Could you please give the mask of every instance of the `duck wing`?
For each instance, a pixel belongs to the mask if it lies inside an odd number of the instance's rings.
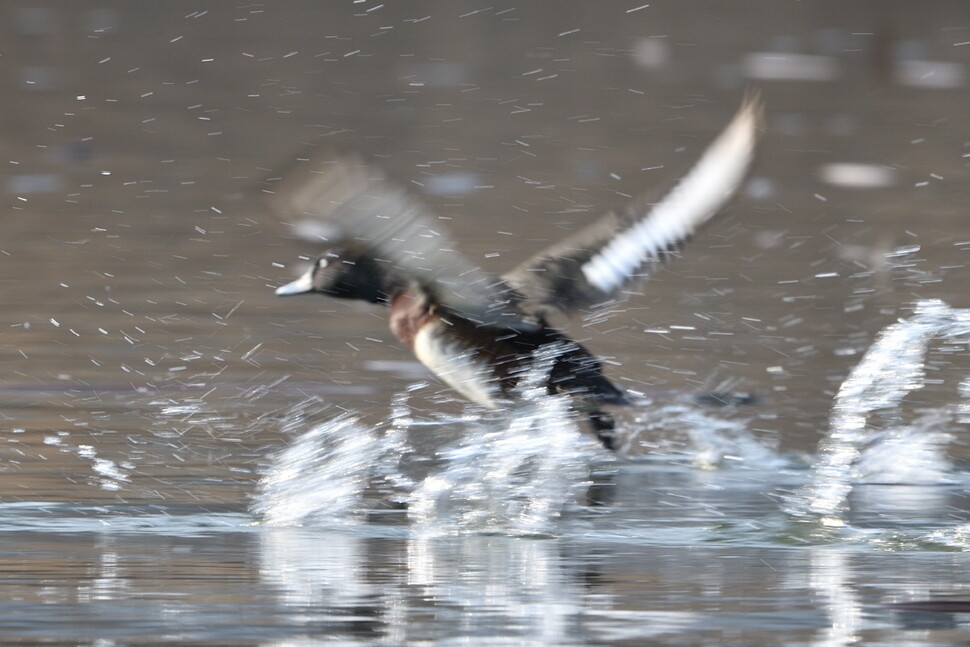
[[[754,161],[763,117],[763,106],[758,94],[749,94],[731,122],[708,147],[699,160],[659,202],[651,202],[647,196],[636,197],[623,213],[611,213],[526,261],[504,276],[508,284],[524,297],[529,310],[543,315],[549,312],[569,313],[619,298],[623,291],[643,279],[653,267],[666,259],[696,231],[730,201],[740,188]]]
[[[270,206],[285,217],[308,217],[322,226],[326,242],[338,244],[348,242],[365,246],[374,257],[389,262],[393,268],[431,293],[438,302],[477,324],[521,330],[537,330],[538,323],[523,313],[512,300],[516,297],[502,280],[488,275],[457,251],[446,231],[438,223],[438,217],[413,194],[387,177],[382,170],[366,162],[358,155],[324,149],[303,161],[280,181],[270,198]]]

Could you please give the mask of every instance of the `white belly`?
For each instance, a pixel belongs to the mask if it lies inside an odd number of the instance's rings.
[[[500,392],[490,368],[475,355],[450,338],[445,329],[446,324],[437,323],[422,327],[414,339],[414,355],[445,383],[469,400],[488,408],[498,408]]]

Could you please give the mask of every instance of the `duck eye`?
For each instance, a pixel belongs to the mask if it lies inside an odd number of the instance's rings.
[[[329,262],[326,257],[320,257],[317,262],[317,266],[319,269],[323,269],[327,267],[329,264]]]

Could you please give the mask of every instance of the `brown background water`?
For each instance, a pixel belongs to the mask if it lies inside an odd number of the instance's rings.
[[[34,517],[52,521],[5,535],[2,598],[17,606],[0,618],[0,634],[71,641],[78,635],[135,644],[185,634],[203,643],[258,643],[335,633],[348,642],[453,639],[506,627],[520,602],[533,608],[519,635],[538,641],[633,644],[658,626],[655,638],[681,635],[770,643],[779,629],[793,630],[791,645],[822,639],[840,602],[811,604],[806,589],[880,602],[884,595],[817,582],[849,568],[873,577],[891,557],[793,553],[774,545],[784,566],[711,570],[711,565],[772,563],[757,547],[722,548],[690,558],[666,548],[575,544],[576,536],[539,547],[514,538],[465,538],[441,544],[238,529],[206,540],[204,531],[158,520],[193,505],[240,527],[266,457],[288,443],[276,413],[309,398],[379,421],[393,394],[428,377],[388,333],[382,311],[315,298],[277,300],[271,289],[293,277],[313,248],[264,204],[276,178],[313,144],[336,143],[362,150],[419,193],[444,217],[463,250],[489,270],[501,271],[638,192],[673,181],[733,113],[746,87],[759,87],[769,107],[763,156],[744,195],[618,313],[596,325],[567,324],[609,362],[618,383],[655,399],[725,387],[757,393],[761,402],[749,411],[751,434],[782,451],[812,452],[825,432],[831,397],[878,331],[924,297],[968,308],[965,277],[970,238],[968,215],[970,6],[957,2],[689,2],[438,3],[290,2],[259,4],[172,2],[0,3],[0,129],[2,145],[0,268],[3,332],[0,336],[0,494],[11,528]],[[944,583],[966,564],[960,555],[912,556],[884,587],[907,586],[930,571]],[[834,163],[860,163],[880,173],[884,186],[865,188],[831,182]],[[694,487],[637,475],[630,477],[639,523],[655,493]],[[151,531],[96,534],[94,505],[136,507],[101,509]],[[929,367],[941,375],[967,367],[966,355],[933,352]],[[912,404],[917,410],[953,399],[952,381],[944,381]],[[322,541],[336,547],[301,580],[302,556]],[[589,624],[566,612],[542,630],[540,620],[558,603],[594,614]],[[418,408],[459,412],[460,406],[432,393]],[[486,589],[503,586],[492,616],[468,614],[489,607]],[[745,519],[742,503],[721,500],[723,515]],[[553,570],[508,581],[508,568]],[[66,620],[52,626],[42,604],[53,604]],[[635,411],[623,414],[629,433],[638,434]],[[762,577],[780,568],[787,576],[766,585]],[[681,591],[678,582],[699,577],[696,590]],[[759,605],[780,605],[769,623]]]

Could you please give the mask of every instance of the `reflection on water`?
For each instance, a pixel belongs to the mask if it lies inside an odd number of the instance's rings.
[[[472,640],[481,644],[608,644],[645,640],[674,645],[686,641],[722,641],[729,635],[748,644],[777,644],[773,636],[783,631],[786,644],[843,644],[862,632],[889,645],[901,630],[930,626],[968,629],[964,616],[937,612],[932,621],[885,605],[929,600],[942,593],[965,593],[963,553],[884,551],[852,546],[785,546],[765,531],[779,511],[763,494],[770,475],[754,474],[762,487],[754,488],[744,475],[679,469],[658,474],[650,468],[618,477],[615,503],[556,538],[529,539],[505,535],[409,536],[377,524],[337,530],[320,527],[270,527],[250,525],[246,513],[181,509],[85,511],[41,506],[14,511],[24,520],[0,535],[0,592],[7,601],[0,609],[0,624],[27,640],[69,635],[82,640],[100,638],[139,643],[170,639],[241,644],[311,644],[322,640],[358,644]],[[724,528],[725,512],[748,527],[739,536]],[[666,514],[677,494],[686,502],[676,514]],[[629,527],[628,519],[643,517],[643,526]]]

